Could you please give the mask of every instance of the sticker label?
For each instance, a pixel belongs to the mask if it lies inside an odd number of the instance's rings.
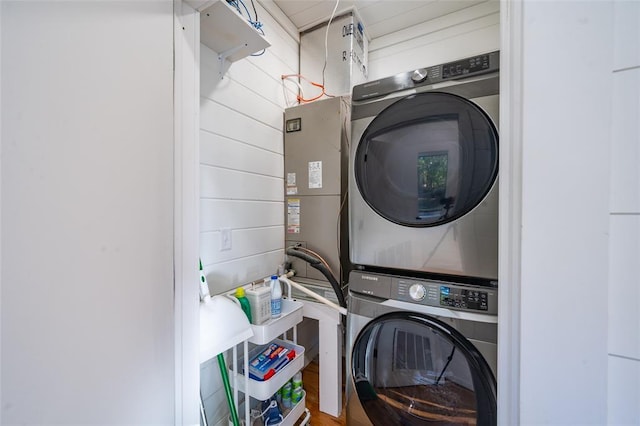
[[[296,234],[300,233],[300,199],[295,199],[291,198],[287,200],[287,233],[292,234]]]
[[[296,173],[287,173],[286,194],[287,195],[295,195],[298,193],[296,183]]]
[[[322,161],[316,161],[314,162],[308,162],[309,186],[310,189],[318,189],[322,188]]]

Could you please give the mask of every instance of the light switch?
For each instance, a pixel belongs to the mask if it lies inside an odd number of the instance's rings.
[[[222,228],[221,230],[220,241],[220,251],[224,251],[231,250],[232,246],[231,233],[231,229],[229,228]]]

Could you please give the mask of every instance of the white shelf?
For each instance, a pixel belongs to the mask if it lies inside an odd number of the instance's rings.
[[[200,41],[215,52],[221,62],[221,78],[231,63],[267,48],[271,44],[248,22],[246,17],[240,15],[236,9],[228,4],[225,0],[218,0],[212,3],[210,1],[202,2],[196,1],[200,8]]]
[[[203,10],[210,6],[218,0],[186,0],[184,1],[197,11],[201,12]]]
[[[260,345],[269,343],[302,321],[303,317],[303,303],[289,299],[282,298],[282,312],[281,317],[275,319],[271,319],[260,325],[252,325],[254,336],[248,340],[249,342]]]
[[[273,396],[294,374],[302,369],[304,365],[304,347],[285,341],[275,339],[273,342],[295,348],[296,354],[295,358],[273,376],[267,380],[263,381],[255,380],[249,377],[249,390],[248,394],[252,397],[261,400],[266,400]],[[246,394],[245,390],[244,375],[239,373],[238,390]],[[258,348],[250,352],[250,359],[256,354],[260,352],[263,348]],[[239,360],[238,365],[243,365],[243,358]],[[233,370],[230,368],[232,375]]]

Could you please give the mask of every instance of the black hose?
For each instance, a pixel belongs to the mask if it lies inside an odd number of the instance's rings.
[[[331,285],[336,295],[338,302],[341,307],[346,308],[347,306],[346,300],[340,286],[330,270],[323,264],[321,260],[316,257],[298,250],[294,247],[291,247],[286,250],[287,255],[299,258],[310,264],[310,266],[321,272],[327,279]]]

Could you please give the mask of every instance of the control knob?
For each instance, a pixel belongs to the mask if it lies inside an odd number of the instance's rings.
[[[409,294],[412,299],[416,301],[422,301],[424,298],[426,294],[426,290],[424,286],[424,285],[416,283],[415,283],[410,286],[409,290]]]
[[[427,79],[428,75],[427,69],[423,68],[422,69],[418,69],[412,72],[411,78],[414,83],[420,83]]]

